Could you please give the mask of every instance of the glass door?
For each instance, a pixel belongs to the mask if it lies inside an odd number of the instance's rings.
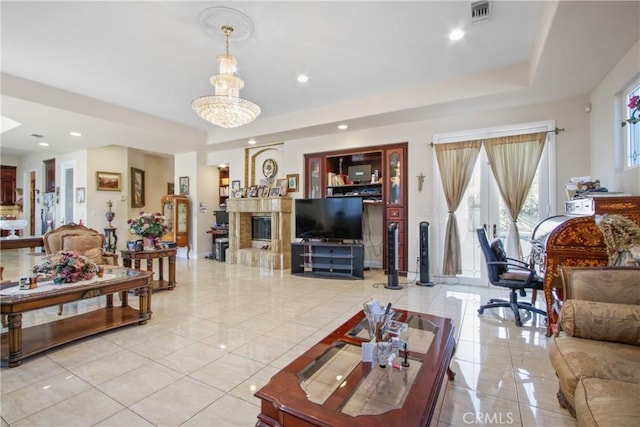
[[[465,284],[488,284],[484,257],[479,246],[476,229],[485,228],[489,242],[499,239],[506,240],[510,221],[508,211],[500,194],[483,147],[480,151],[470,182],[456,214],[460,239],[462,273],[456,276],[456,281]],[[531,247],[529,241],[533,230],[538,223],[555,212],[555,135],[551,133],[540,160],[534,180],[517,222],[524,259],[529,255]],[[438,275],[442,272],[444,236],[448,214],[437,164],[434,153],[434,201],[437,207],[437,218],[434,225],[434,233],[436,237],[436,257],[434,270]],[[518,133],[531,133],[539,130]]]

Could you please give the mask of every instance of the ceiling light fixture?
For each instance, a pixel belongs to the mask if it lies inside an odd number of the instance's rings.
[[[79,132],[73,131],[69,133],[71,134],[70,135],[75,137],[79,137],[83,135]]]
[[[453,41],[456,41],[461,39],[464,37],[465,33],[463,30],[459,29],[455,29],[449,33],[449,39]]]
[[[249,141],[248,139],[248,144],[251,145],[256,145],[257,141],[254,139],[250,139]]]
[[[43,142],[39,142],[38,145],[41,146],[46,147],[50,145],[46,142],[42,141]]]
[[[301,74],[297,76],[297,81],[300,83],[307,83],[309,80],[309,76],[304,74]]]
[[[238,61],[235,57],[229,54],[229,39],[234,28],[225,24],[222,28],[226,42],[226,53],[217,57],[220,74],[211,76],[210,81],[215,90],[215,94],[198,98],[191,103],[192,109],[203,119],[224,128],[234,128],[254,121],[261,112],[260,107],[252,102],[239,97],[239,90],[244,87],[244,81],[235,75]]]
[[[344,130],[348,129],[348,125],[344,124],[340,124],[339,126],[338,124],[338,129],[340,130]]]

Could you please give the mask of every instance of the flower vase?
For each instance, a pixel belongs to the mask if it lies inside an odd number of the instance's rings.
[[[145,248],[148,249],[154,249],[156,248],[155,241],[155,237],[146,237],[145,240]]]

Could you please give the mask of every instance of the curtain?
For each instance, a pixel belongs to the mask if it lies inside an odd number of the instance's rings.
[[[462,273],[460,243],[457,222],[455,213],[468,186],[482,142],[481,139],[461,142],[435,145],[436,156],[448,209],[448,216],[445,234],[443,269],[443,275],[454,275]]]
[[[510,216],[509,230],[506,245],[507,255],[511,258],[522,259],[522,252],[517,224],[517,220],[529,191],[545,144],[547,132],[541,132],[532,134],[518,135],[487,139],[484,143],[491,169],[495,178],[501,195],[508,209]]]

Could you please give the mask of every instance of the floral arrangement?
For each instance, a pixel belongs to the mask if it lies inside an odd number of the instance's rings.
[[[631,117],[626,120],[622,122],[622,127],[626,126],[627,123],[632,124],[637,124],[640,120],[640,95],[635,95],[630,97],[628,107],[631,111]]]
[[[166,234],[169,227],[165,217],[159,213],[146,213],[141,211],[136,218],[130,219],[126,222],[129,226],[129,231],[133,234],[149,238],[159,238]]]
[[[41,263],[34,266],[33,271],[35,273],[44,275],[50,280],[52,279],[56,284],[65,283],[71,283],[83,280],[88,280],[94,277],[98,272],[98,266],[86,257],[76,252],[70,251],[60,251],[55,254],[44,257]]]

